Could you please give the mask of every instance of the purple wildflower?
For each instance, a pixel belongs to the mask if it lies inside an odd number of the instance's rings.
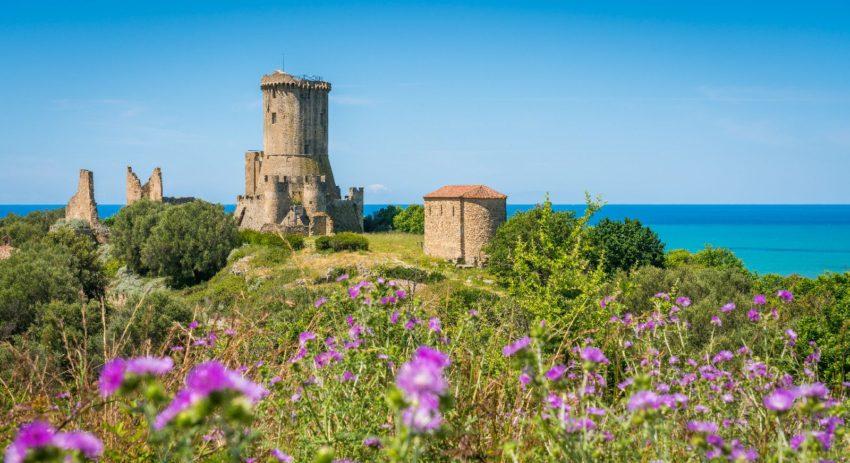
[[[346,273],[345,273],[336,278],[335,282],[342,282],[349,279],[349,275]]]
[[[562,365],[556,365],[551,368],[545,373],[546,378],[551,381],[555,381],[562,377],[566,371],[566,366]]]
[[[429,321],[428,325],[430,330],[434,332],[439,334],[441,331],[441,324],[440,319],[436,317],[432,317]]]
[[[691,421],[687,423],[687,429],[692,432],[700,434],[716,434],[718,430],[718,425],[712,422],[698,421]]]
[[[604,354],[599,348],[589,346],[581,349],[579,356],[584,362],[596,364],[608,364],[609,361]]]
[[[781,300],[785,302],[789,302],[793,301],[794,297],[793,295],[790,291],[782,289],[784,290],[778,290],[777,295]]]
[[[724,313],[728,313],[736,309],[736,304],[733,302],[729,302],[720,308],[720,311]]]
[[[378,449],[382,448],[382,444],[379,438],[377,437],[368,437],[363,440],[363,445],[367,447]]]
[[[632,412],[640,410],[657,409],[661,404],[661,402],[658,395],[654,392],[646,390],[642,390],[636,392],[631,396],[627,405],[627,409]]]
[[[788,328],[785,332],[785,334],[788,338],[788,340],[787,344],[791,347],[795,346],[797,341],[798,337],[797,333],[792,329]]]
[[[526,336],[526,337],[521,338],[511,344],[504,346],[502,352],[504,357],[509,357],[514,355],[519,351],[524,349],[530,345],[531,341],[530,337]]]
[[[443,371],[450,363],[448,356],[438,350],[425,346],[420,346],[411,360],[401,366],[397,375],[396,382],[398,387],[405,395],[406,399],[411,405],[404,411],[402,416],[404,423],[415,432],[426,432],[438,428],[442,422],[442,417],[439,410],[439,397],[445,394],[448,384],[444,376]]]
[[[78,452],[89,459],[96,459],[103,453],[103,446],[100,440],[90,433],[78,431],[62,433],[57,433],[50,424],[42,421],[34,421],[20,427],[17,435],[10,445],[6,448],[4,460],[5,463],[23,463],[27,458],[30,451],[45,448],[55,448],[72,452]]]
[[[104,397],[108,397],[115,393],[120,387],[123,381],[126,368],[126,361],[121,358],[115,358],[105,364],[101,372],[99,383],[100,394]]]
[[[145,375],[160,376],[166,374],[172,369],[174,364],[172,359],[169,357],[156,357],[147,356],[130,359],[126,364],[126,372],[140,376]]]
[[[320,297],[314,302],[314,306],[315,308],[319,308],[325,304],[329,300],[325,297]]]
[[[227,390],[237,392],[246,398],[252,403],[256,403],[268,394],[268,390],[262,386],[246,379],[236,372],[226,368],[220,363],[216,361],[208,361],[195,366],[188,374],[186,380],[186,387],[178,392],[172,402],[155,418],[154,429],[162,429],[178,415],[206,398],[213,393]]]
[[[303,331],[299,336],[299,345],[303,347],[304,346],[311,340],[317,339],[316,338],[316,334],[310,331]]]
[[[683,296],[676,298],[676,304],[681,306],[684,307],[689,307],[692,303],[690,298]]]
[[[718,326],[722,326],[722,322],[720,318],[716,315],[711,317],[710,322],[713,325]]]
[[[789,410],[793,405],[797,397],[795,393],[789,390],[778,388],[773,391],[765,397],[763,401],[766,408],[773,411],[782,412]]]
[[[276,448],[270,451],[270,453],[275,460],[284,463],[291,463],[295,460],[293,457],[287,454]]]
[[[722,350],[713,357],[712,362],[716,364],[732,360],[734,358],[734,354],[727,350]]]
[[[766,296],[762,294],[758,294],[754,296],[753,300],[753,304],[758,305],[765,305],[766,303]]]
[[[754,322],[758,322],[761,318],[760,314],[757,310],[753,309],[752,309],[747,312],[747,315],[750,321]]]
[[[193,321],[189,323],[188,328],[189,330],[193,330],[197,328],[198,328],[199,324],[198,322],[193,320]]]

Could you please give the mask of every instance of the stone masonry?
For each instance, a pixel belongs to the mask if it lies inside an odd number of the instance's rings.
[[[238,196],[235,217],[240,228],[268,231],[321,235],[342,231],[363,232],[363,188],[350,188],[344,198],[335,182],[328,154],[328,95],[332,85],[319,79],[296,77],[280,71],[262,77],[261,84],[264,119],[263,151],[248,151],[245,155],[245,194]]]
[[[65,214],[65,219],[77,219],[82,220],[88,223],[90,227],[95,228],[99,225],[99,219],[94,196],[93,172],[83,169],[80,173],[77,191],[72,197],[66,207]]]
[[[146,199],[156,202],[163,202],[163,189],[161,169],[158,167],[154,169],[152,174],[147,183],[142,185],[137,175],[133,172],[132,168],[128,165],[126,177],[126,204],[129,205],[141,199]]]
[[[483,185],[448,185],[424,196],[425,222],[424,251],[426,255],[445,259],[461,264],[481,265],[487,260],[483,249],[495,234],[497,229],[506,219],[506,200],[507,196]]]

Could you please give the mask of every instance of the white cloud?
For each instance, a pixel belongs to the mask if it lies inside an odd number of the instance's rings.
[[[366,190],[371,193],[385,193],[390,191],[390,189],[384,185],[382,184],[371,184],[367,186],[366,185]]]

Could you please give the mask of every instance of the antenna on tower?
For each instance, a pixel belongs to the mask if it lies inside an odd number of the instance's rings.
[[[282,56],[282,66],[281,70],[284,71],[285,71],[285,53],[283,53]]]

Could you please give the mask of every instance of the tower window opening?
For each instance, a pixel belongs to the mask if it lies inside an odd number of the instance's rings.
[[[275,98],[276,98],[276,88],[273,88],[272,93],[272,97]]]
[[[276,118],[277,120],[276,114],[274,111],[271,115],[271,123],[274,124],[276,123]]]

